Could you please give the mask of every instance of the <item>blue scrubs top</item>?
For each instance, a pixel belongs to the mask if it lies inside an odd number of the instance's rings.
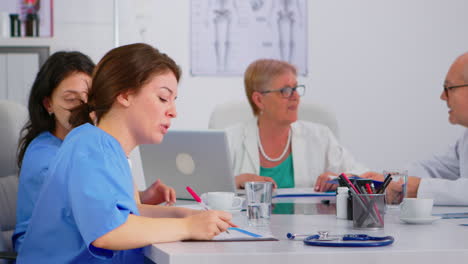
[[[55,159],[50,163],[49,172],[45,180],[37,201],[21,247],[18,253],[17,263],[142,263],[143,257],[141,249],[115,251],[93,247],[91,243],[100,237],[125,223],[129,214],[139,214],[134,198],[133,181],[127,158],[121,146],[117,140],[99,128],[89,124],[85,124],[74,129],[68,134],[57,153]]]
[[[62,142],[62,140],[56,137],[49,132],[43,132],[31,141],[25,152],[20,173],[18,191],[16,218],[16,227],[12,238],[14,247],[18,251],[22,244],[24,237],[27,228],[37,199],[49,167],[49,163],[53,160]]]

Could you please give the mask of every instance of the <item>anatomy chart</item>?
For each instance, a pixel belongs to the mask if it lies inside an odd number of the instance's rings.
[[[307,0],[191,0],[191,75],[227,75],[238,76],[243,75],[246,68],[252,61],[262,58],[270,58],[288,61],[297,67],[299,74],[307,75]]]

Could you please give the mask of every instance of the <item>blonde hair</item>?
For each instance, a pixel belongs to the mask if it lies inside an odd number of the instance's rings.
[[[244,75],[244,82],[246,95],[254,115],[258,117],[259,110],[255,103],[253,102],[252,95],[255,91],[259,92],[267,90],[275,78],[279,75],[283,74],[287,72],[291,72],[295,75],[297,75],[296,67],[287,62],[273,59],[260,59],[251,63],[247,68]]]

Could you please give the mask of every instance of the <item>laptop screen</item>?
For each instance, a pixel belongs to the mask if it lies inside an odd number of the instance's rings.
[[[192,199],[191,195],[185,190],[186,186],[190,186],[195,191],[200,194],[208,192],[221,191],[235,192],[235,186],[227,140],[224,130],[171,130],[165,136],[163,142],[160,144],[140,145],[140,151],[144,175],[147,186],[151,185],[155,180],[160,179],[167,185],[173,187],[176,191],[177,198],[188,199]]]

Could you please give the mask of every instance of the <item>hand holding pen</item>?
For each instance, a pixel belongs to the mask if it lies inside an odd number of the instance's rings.
[[[180,226],[180,230],[186,234],[182,239],[187,240],[210,240],[225,231],[229,228],[234,226],[229,222],[232,218],[231,214],[227,212],[214,210],[208,210],[201,213],[192,215],[181,219],[185,224]]]
[[[200,197],[191,187],[187,186],[186,189],[197,202],[201,205],[203,209],[207,211],[211,210],[203,201]],[[229,224],[230,227],[236,227],[238,226],[229,221],[232,217],[232,214],[228,219],[226,216],[218,215],[219,219],[220,218],[224,221]],[[226,233],[230,234],[229,233],[229,232],[226,227]],[[217,226],[221,229],[223,229],[222,226]]]

